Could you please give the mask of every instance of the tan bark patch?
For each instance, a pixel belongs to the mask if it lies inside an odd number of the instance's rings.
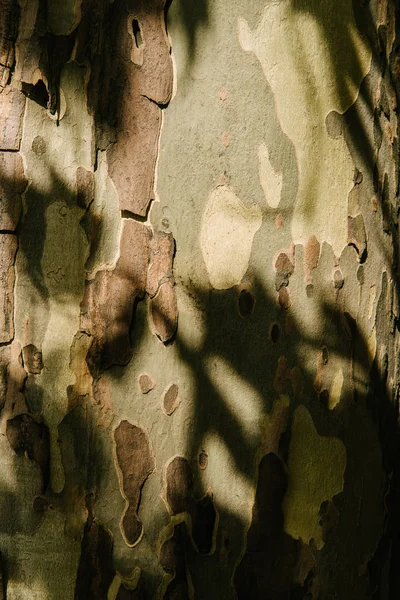
[[[150,300],[150,314],[151,328],[153,331],[162,342],[167,343],[174,335],[176,331],[178,323],[178,312],[176,296],[174,287],[172,283],[168,281],[161,285],[155,297]]]
[[[19,150],[22,134],[22,121],[25,105],[25,96],[18,90],[9,86],[0,94],[0,150]]]

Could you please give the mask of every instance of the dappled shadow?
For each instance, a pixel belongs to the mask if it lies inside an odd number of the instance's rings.
[[[189,597],[188,571],[198,598],[218,598],[223,591],[241,598],[284,600],[317,597],[318,585],[333,589],[338,597],[380,598],[386,588],[390,598],[398,596],[400,583],[396,565],[399,554],[399,470],[398,393],[392,340],[374,352],[366,333],[369,319],[360,314],[349,296],[357,294],[366,306],[359,267],[384,262],[387,270],[394,258],[392,271],[378,282],[372,277],[379,290],[375,318],[380,345],[391,336],[398,323],[388,320],[389,278],[397,285],[398,246],[397,217],[393,213],[365,253],[358,252],[352,239],[340,257],[334,257],[327,244],[323,244],[310,281],[305,281],[300,247],[294,248],[294,270],[269,290],[256,264],[251,266],[244,283],[227,290],[202,289],[188,281],[177,281],[180,297],[189,296],[202,313],[202,339],[198,346],[190,344],[180,328],[167,351],[176,351],[182,368],[186,366],[194,381],[193,409],[183,456],[194,475],[175,507],[169,505],[172,517],[189,512],[190,518],[175,523],[171,543],[156,557],[156,542],[152,539],[153,560],[160,559],[162,569],[170,578],[163,598],[174,598],[177,589],[183,598]],[[94,300],[104,306],[104,338],[83,328],[75,338],[73,350],[80,349],[82,361],[70,365],[77,381],[66,390],[67,412],[57,424],[65,480],[62,491],[54,492],[46,483],[34,506],[41,519],[54,507],[65,519],[65,535],[82,545],[75,598],[106,598],[117,570],[112,562],[113,537],[95,516],[103,493],[113,499],[104,511],[112,522],[124,512],[115,470],[113,431],[121,415],[114,413],[109,383],[126,379],[125,365],[138,359],[147,330],[143,305],[144,293],[131,294],[124,305],[115,289],[116,307],[110,307],[111,298],[95,289]],[[306,406],[319,438],[342,440],[347,458],[343,489],[321,503],[316,529],[322,540],[299,538],[287,531],[287,500],[293,476],[291,447],[296,408]],[[61,196],[67,206],[79,204],[75,189],[68,189],[53,170],[51,188],[45,193],[30,185],[25,196],[26,210],[20,225],[20,257],[26,264],[27,274],[46,315],[52,298],[63,306],[78,305],[86,273],[76,290],[62,282],[49,292],[42,264],[46,234],[46,211]],[[367,190],[375,190],[379,210],[392,200],[383,166],[376,159],[376,138],[384,135],[372,94],[373,87],[363,81],[358,101],[343,115],[344,135]],[[120,96],[116,93],[114,106],[109,106],[111,79],[117,78],[122,92],[126,65],[115,55],[120,71],[104,83],[107,54],[119,38],[119,22],[100,51],[89,52],[93,90],[105,86],[101,97],[89,91],[89,105],[97,126],[97,150],[113,142],[113,130],[120,117]],[[207,500],[212,509],[198,531],[193,531],[205,494],[203,473],[209,468],[204,459],[212,439],[217,439],[228,458],[236,478],[227,484],[227,503],[210,493]],[[335,85],[345,102],[353,85],[337,61],[334,23],[327,23],[318,2],[292,1],[294,10],[313,12],[331,51]],[[207,2],[201,1],[192,12],[190,3],[180,3],[178,12],[187,38],[189,60],[195,61],[198,35],[210,23]],[[154,598],[161,579],[144,570],[137,591],[121,587],[116,597]],[[30,413],[45,412],[39,374],[31,374],[23,389]],[[97,10],[100,30],[112,21],[117,2],[103,11],[90,2],[79,34],[85,40]],[[375,67],[381,70],[385,57],[367,11],[359,23],[370,39]],[[252,496],[239,512],[233,498],[240,480]],[[38,516],[27,531],[16,519],[12,529],[0,532],[4,539],[11,533],[30,534],[38,525]],[[90,202],[81,215],[89,222],[86,231],[99,231],[99,222],[91,226]],[[69,40],[62,40],[61,64],[69,59],[72,46]],[[287,401],[283,422],[276,421],[275,409],[284,397]],[[347,272],[342,282],[327,273],[327,266]],[[135,550],[130,548],[124,565],[137,566]],[[340,555],[341,583],[331,571]],[[348,58],[359,78],[355,48]],[[285,218],[291,219],[295,197],[285,207]],[[57,368],[58,357],[48,354],[43,361]],[[322,479],[316,455],[309,465]],[[377,236],[391,235],[392,255],[387,251],[388,243]],[[337,392],[334,376],[341,372],[343,381]],[[375,137],[364,123],[375,119]],[[54,252],[68,252],[60,238]],[[92,249],[99,246],[98,236],[87,240]],[[308,315],[315,310],[315,331],[310,326]],[[85,52],[81,49],[75,59],[84,62]],[[106,487],[112,471],[114,489]],[[313,452],[304,439],[305,452]],[[352,37],[344,23],[344,35]],[[82,347],[76,339],[82,333]]]

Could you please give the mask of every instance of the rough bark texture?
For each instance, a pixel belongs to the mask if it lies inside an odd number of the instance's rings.
[[[214,0],[0,0],[0,481],[0,597],[10,600],[239,599],[387,600],[400,597],[399,295],[399,185],[398,110],[400,71],[399,12],[394,0],[279,0]]]

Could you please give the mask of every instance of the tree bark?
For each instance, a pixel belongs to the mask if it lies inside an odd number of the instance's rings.
[[[339,600],[392,599],[400,596],[399,460],[399,182],[398,178],[399,16],[395,0],[281,0],[277,2],[154,0],[0,0],[0,295],[3,308],[0,323],[0,597],[11,599],[162,599]]]

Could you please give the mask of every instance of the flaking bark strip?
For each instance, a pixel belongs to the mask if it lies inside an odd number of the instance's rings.
[[[153,332],[164,343],[168,343],[172,339],[176,332],[178,324],[178,311],[177,302],[174,285],[169,280],[161,285],[155,297],[149,300],[149,311],[150,327]]]
[[[145,216],[149,205],[154,196],[154,185],[155,169],[158,152],[158,143],[161,126],[161,106],[166,106],[171,98],[173,78],[172,62],[170,54],[170,46],[165,27],[165,0],[130,0],[127,4],[128,14],[121,14],[119,25],[119,34],[116,39],[115,55],[125,59],[125,67],[120,89],[118,124],[116,130],[116,140],[107,151],[109,173],[119,194],[121,210],[127,210],[140,216]]]
[[[168,281],[174,284],[173,269],[173,261],[175,250],[175,241],[171,233],[160,232],[156,232],[151,240],[149,245],[150,253],[150,261],[147,276],[146,290],[151,299],[156,295],[161,285]]]
[[[155,469],[155,461],[152,453],[148,436],[144,429],[127,421],[121,421],[114,433],[116,460],[121,492],[127,503],[127,506],[121,518],[120,526],[122,535],[127,545],[133,547],[139,543],[143,534],[143,527],[138,515],[142,487],[149,476]]]

